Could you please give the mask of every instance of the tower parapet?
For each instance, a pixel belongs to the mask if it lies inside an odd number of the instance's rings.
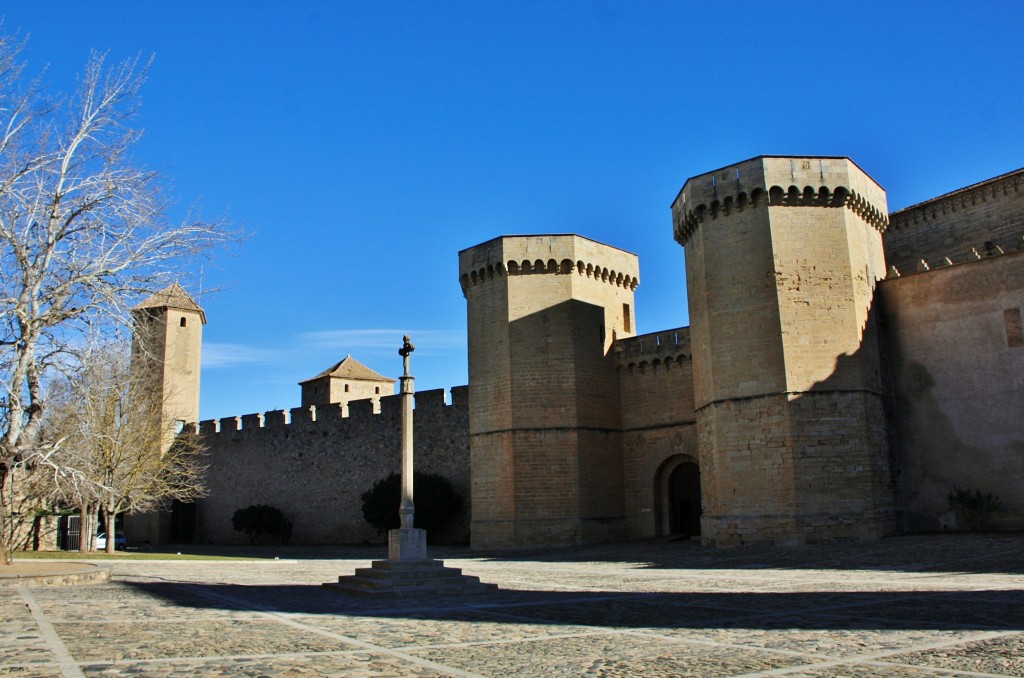
[[[695,231],[706,222],[761,205],[821,207],[845,207],[882,232],[888,225],[885,191],[849,159],[838,157],[798,157],[762,156],[694,177],[687,181],[672,205],[675,240],[684,246]]]

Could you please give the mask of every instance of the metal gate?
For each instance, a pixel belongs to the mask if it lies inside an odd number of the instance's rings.
[[[60,516],[58,534],[58,548],[62,550],[75,551],[80,550],[81,537],[80,532],[81,520],[79,515]]]

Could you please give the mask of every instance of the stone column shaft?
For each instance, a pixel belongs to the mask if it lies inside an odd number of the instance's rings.
[[[401,407],[401,435],[402,455],[401,482],[402,490],[400,510],[401,524],[401,529],[412,529],[414,525],[414,493],[413,486],[414,470],[413,447],[413,423],[414,377],[403,375],[400,379]]]

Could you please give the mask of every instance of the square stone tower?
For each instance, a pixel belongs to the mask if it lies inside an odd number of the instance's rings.
[[[202,335],[202,329],[206,322],[205,312],[177,282],[150,296],[132,309],[135,326],[133,344],[133,369],[150,369],[163,388],[165,422],[177,422],[181,425],[197,423],[199,419],[199,399]]]
[[[703,539],[714,544],[770,543],[793,544],[852,539],[874,539],[895,530],[894,503],[873,303],[876,283],[886,275],[881,234],[888,224],[885,191],[846,157],[759,157],[689,179],[672,206],[675,238],[685,249],[694,373],[696,419],[702,464]]]
[[[472,545],[477,548],[586,543],[625,538],[619,401],[614,358],[609,354],[614,338],[635,335],[633,292],[639,282],[636,255],[574,235],[538,236],[502,236],[459,253],[460,281],[467,301],[470,397],[470,446],[472,477]]]

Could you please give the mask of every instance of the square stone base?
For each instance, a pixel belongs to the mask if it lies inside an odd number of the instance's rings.
[[[393,561],[418,561],[427,559],[426,536],[426,531],[422,529],[411,528],[390,530],[388,534],[389,553],[388,558]]]

